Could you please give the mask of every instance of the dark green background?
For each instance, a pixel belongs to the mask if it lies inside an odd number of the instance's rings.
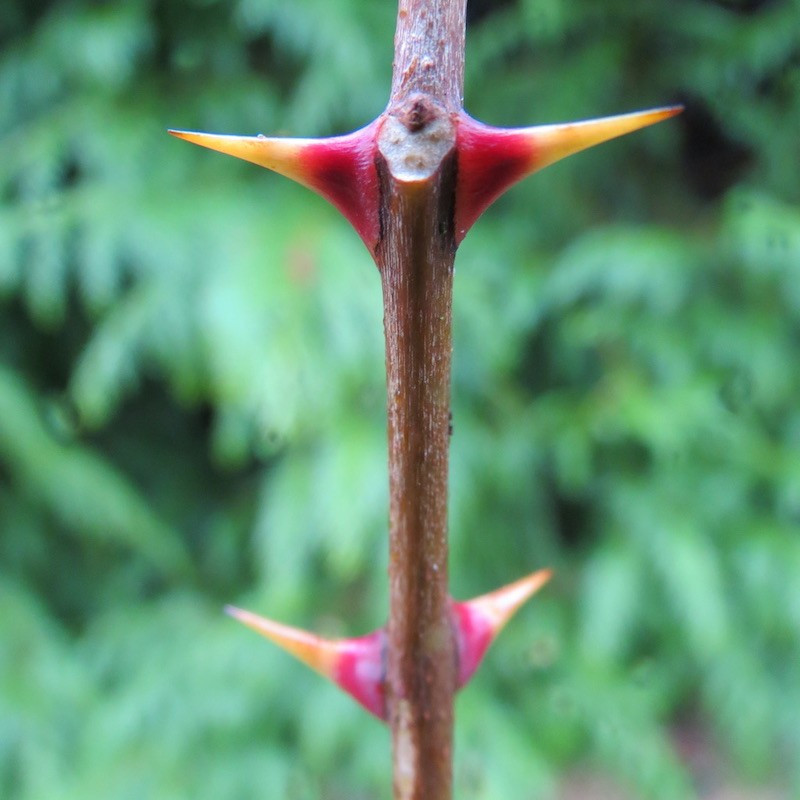
[[[347,698],[220,613],[226,601],[331,635],[360,635],[385,621],[387,496],[382,325],[378,273],[354,232],[325,202],[278,176],[169,138],[165,128],[312,136],[350,131],[380,113],[388,95],[395,8],[393,0],[130,0],[116,3],[4,1],[0,9],[0,795],[7,800],[316,798],[362,800],[389,797],[389,733]],[[571,158],[522,183],[493,206],[460,248],[455,289],[451,522],[453,595],[479,594],[544,565],[554,566],[557,578],[510,625],[457,705],[456,795],[464,800],[553,798],[562,778],[576,770],[607,776],[637,798],[708,798],[725,781],[776,787],[779,797],[800,793],[800,9],[797,1],[647,0],[522,0],[470,5],[465,106],[478,119],[504,125],[564,121],[684,101],[685,116]]]

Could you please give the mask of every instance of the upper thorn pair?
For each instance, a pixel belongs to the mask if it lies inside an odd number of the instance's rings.
[[[454,227],[456,244],[461,242],[469,229],[488,206],[513,184],[530,174],[574,153],[674,116],[682,110],[680,105],[578,122],[512,129],[498,128],[478,122],[462,111],[455,120],[456,130],[455,142],[457,165]],[[389,115],[384,114],[365,127],[346,135],[321,139],[270,138],[262,136],[235,136],[171,130],[172,135],[214,150],[234,156],[278,172],[312,189],[330,201],[351,223],[372,254],[380,240],[379,179],[376,164],[379,135]]]

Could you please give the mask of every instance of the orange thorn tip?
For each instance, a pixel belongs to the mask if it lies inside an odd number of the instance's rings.
[[[382,629],[362,637],[351,639],[329,640],[303,630],[278,623],[245,610],[232,606],[225,606],[226,613],[243,623],[340,687],[364,707],[380,719],[386,720],[384,673],[385,634]]]
[[[510,129],[493,127],[474,120],[464,112],[460,115],[457,141],[459,165],[456,193],[456,238],[459,243],[484,210],[512,185],[528,175],[577,152],[675,116],[683,110],[683,106],[671,106],[613,116],[576,122]]]
[[[278,623],[245,610],[226,605],[225,612],[271,641],[320,674],[332,680],[338,655],[336,643],[322,638],[305,631]]]
[[[465,602],[453,602],[453,612],[455,620],[459,658],[459,669],[457,683],[459,688],[466,684],[479,666],[488,648],[519,607],[548,582],[552,575],[552,569],[542,569],[497,590]]]
[[[364,128],[343,136],[317,139],[279,138],[212,134],[192,131],[171,130],[167,131],[177,138],[238,158],[279,173],[313,190],[329,201],[349,220],[372,253],[379,238],[379,219],[378,178],[374,160],[378,127],[377,120]]]

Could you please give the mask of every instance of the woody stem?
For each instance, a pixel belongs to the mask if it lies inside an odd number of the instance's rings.
[[[381,236],[375,254],[382,278],[386,348],[390,498],[390,612],[387,659],[387,706],[392,733],[395,800],[449,800],[452,796],[452,751],[453,699],[456,683],[456,661],[448,588],[447,504],[451,353],[451,302],[455,241],[453,225],[456,171],[455,118],[462,104],[465,0],[400,0],[392,93],[379,139],[378,171],[380,176]]]

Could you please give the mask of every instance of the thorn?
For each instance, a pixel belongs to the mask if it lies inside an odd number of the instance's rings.
[[[271,138],[261,136],[237,136],[173,130],[167,131],[173,136],[213,150],[239,158],[279,173],[313,190],[331,202],[351,223],[370,251],[374,252],[380,233],[379,220],[378,178],[374,160],[379,119],[367,126],[348,135],[319,139]]]
[[[578,122],[511,129],[497,128],[480,123],[462,112],[459,119],[457,139],[458,157],[458,174],[456,194],[456,241],[460,244],[469,229],[488,206],[512,185],[523,178],[567,156],[622,135],[648,126],[677,115],[683,110],[683,106],[674,106]]]
[[[386,633],[385,627],[360,638],[329,640],[300,629],[281,624],[239,608],[226,606],[225,611],[343,689],[372,714],[385,722],[388,718],[385,696],[386,667],[385,663]],[[495,591],[465,602],[451,601],[458,656],[457,689],[462,688],[475,672],[490,645],[517,609],[551,578],[551,570],[543,569]]]
[[[452,602],[456,629],[457,645],[459,656],[457,687],[461,688],[466,684],[479,666],[488,648],[519,607],[541,588],[552,576],[551,569],[543,569],[492,592],[465,602]]]
[[[384,665],[385,633],[382,629],[362,637],[351,639],[328,640],[305,631],[278,623],[255,614],[232,606],[225,606],[226,613],[262,635],[284,650],[340,687],[370,712],[382,720],[387,720],[384,689],[385,669]]]

